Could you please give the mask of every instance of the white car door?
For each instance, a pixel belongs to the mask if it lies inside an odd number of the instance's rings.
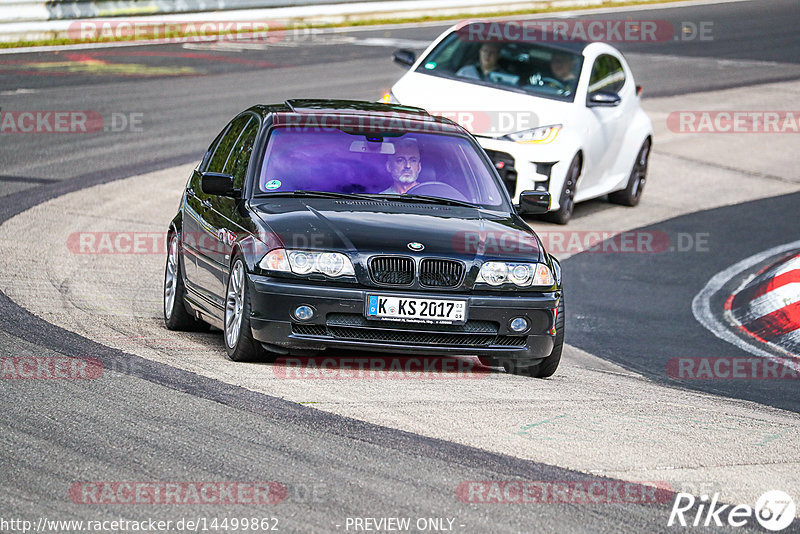
[[[635,91],[632,87],[632,82],[626,79],[625,71],[619,58],[609,53],[604,53],[597,56],[592,65],[587,93],[585,118],[587,126],[585,151],[586,157],[583,174],[577,192],[577,200],[594,197],[605,193],[619,180],[612,173],[618,159],[631,115],[635,108]],[[592,103],[591,98],[599,93],[613,93],[619,96],[620,100],[616,105]]]

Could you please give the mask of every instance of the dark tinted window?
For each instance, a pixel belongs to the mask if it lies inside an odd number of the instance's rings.
[[[213,155],[215,151],[217,146],[231,125],[230,126],[230,122],[217,136],[210,146],[208,148],[203,158],[201,168],[204,169],[208,166],[208,163]]]
[[[206,168],[207,171],[216,172],[223,172],[224,167],[230,153],[240,134],[251,117],[248,115],[244,115],[233,120],[227,129],[226,133],[222,137],[217,144]]]
[[[496,207],[504,204],[504,197],[492,170],[481,157],[478,147],[463,137],[425,133],[410,133],[383,138],[316,128],[276,128],[271,134],[260,175],[259,190],[267,194],[299,190],[386,195],[397,194],[393,188],[392,161],[399,157],[407,158],[409,168],[416,167],[416,181],[422,194]]]
[[[240,135],[225,164],[223,172],[234,176],[234,186],[242,190],[248,165],[257,133],[259,124],[255,118],[251,118]]]
[[[590,78],[589,91],[590,94],[597,91],[606,91],[619,92],[625,83],[625,76],[623,68],[619,60],[611,55],[601,55],[596,60],[593,66]]]

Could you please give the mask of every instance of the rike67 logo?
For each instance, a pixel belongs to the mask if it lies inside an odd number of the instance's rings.
[[[796,512],[796,507],[794,502],[788,494],[779,490],[770,490],[760,496],[753,507],[747,504],[741,504],[734,506],[719,503],[719,494],[715,492],[710,501],[707,495],[703,495],[698,499],[690,493],[678,493],[672,508],[667,525],[671,526],[694,527],[722,527],[726,522],[729,527],[740,527],[749,523],[755,515],[756,520],[764,529],[776,532],[784,529],[791,525],[795,518]]]

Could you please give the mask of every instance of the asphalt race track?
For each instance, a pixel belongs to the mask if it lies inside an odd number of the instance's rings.
[[[682,134],[669,126],[670,113],[682,110],[790,110],[800,96],[800,57],[796,54],[800,13],[796,0],[699,4],[580,15],[585,18],[664,20],[681,29],[706,24],[710,39],[698,40],[684,29],[668,42],[620,44],[644,90],[643,104],[654,123],[655,137],[646,192],[638,208],[615,207],[602,199],[581,204],[567,228],[531,221],[563,263],[567,294],[567,345],[561,368],[551,380],[532,380],[484,368],[464,357],[479,372],[470,377],[444,373],[434,379],[292,380],[280,366],[228,362],[220,334],[167,332],[161,318],[163,242],[137,254],[85,254],[75,248],[76,236],[115,232],[158,236],[174,213],[184,183],[210,141],[235,113],[254,103],[308,97],[378,98],[403,72],[388,59],[397,46],[421,49],[447,25],[427,24],[284,36],[280,41],[171,44],[0,54],[0,108],[1,112],[85,110],[101,118],[90,133],[0,133],[0,354],[5,359],[79,357],[103,366],[99,378],[82,380],[11,380],[3,370],[0,428],[5,483],[0,484],[0,519],[43,520],[41,531],[79,532],[78,526],[46,526],[45,520],[172,520],[170,531],[198,531],[175,522],[254,517],[287,532],[391,531],[390,525],[355,520],[410,517],[412,531],[501,532],[657,532],[695,529],[666,526],[676,493],[719,494],[720,503],[753,505],[766,490],[781,490],[800,503],[800,400],[797,377],[728,379],[676,375],[680,364],[709,358],[754,359],[765,353],[784,362],[787,355],[739,334],[734,344],[699,323],[692,302],[714,276],[744,259],[800,239],[800,158],[796,134]],[[235,484],[251,490],[249,499],[181,504],[154,502],[111,504],[92,490],[121,484]],[[484,502],[468,490],[476,480],[483,489],[524,483],[605,488],[606,499],[564,501],[552,495],[543,502]],[[732,279],[708,300],[713,314],[724,325],[724,298],[774,258],[768,258]],[[617,251],[620,238],[588,239],[618,233],[655,240],[656,250]],[[746,526],[704,529],[717,532],[763,531],[753,519]],[[270,499],[253,501],[253,486],[269,487]],[[800,532],[799,519],[782,532]]]

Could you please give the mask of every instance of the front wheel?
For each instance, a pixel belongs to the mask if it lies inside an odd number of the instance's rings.
[[[246,272],[243,260],[238,256],[234,261],[231,268],[227,283],[223,333],[228,357],[234,361],[251,361],[255,360],[270,361],[277,359],[277,355],[271,355],[253,338],[250,324],[251,306]]]
[[[580,156],[576,154],[572,161],[566,174],[564,183],[561,194],[559,198],[559,209],[548,213],[544,215],[545,220],[558,224],[565,225],[571,219],[574,209],[574,201],[576,186],[581,170],[581,161]]]
[[[613,203],[632,207],[638,205],[645,185],[651,144],[650,139],[647,139],[643,144],[637,156],[637,158],[632,168],[628,183],[625,189],[608,194],[609,201]]]

